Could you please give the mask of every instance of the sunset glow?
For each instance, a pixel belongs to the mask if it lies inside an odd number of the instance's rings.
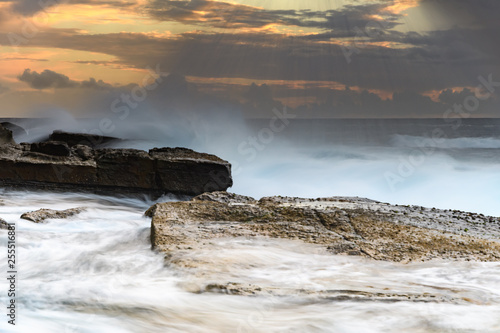
[[[495,56],[492,49],[483,46],[466,48],[465,41],[452,43],[454,36],[441,37],[454,31],[433,31],[433,26],[422,18],[422,12],[429,4],[414,0],[340,1],[297,2],[231,1],[163,1],[159,0],[123,1],[116,0],[103,2],[91,0],[64,3],[43,8],[27,1],[0,1],[1,64],[3,69],[0,75],[0,101],[6,105],[18,105],[16,92],[37,91],[37,95],[60,89],[50,85],[33,87],[29,82],[20,81],[19,76],[27,69],[39,73],[49,70],[77,82],[93,79],[117,87],[140,83],[150,67],[161,66],[163,73],[175,73],[188,77],[188,81],[207,92],[235,94],[234,100],[245,101],[244,93],[252,83],[270,85],[277,101],[295,106],[300,104],[323,103],[331,91],[336,94],[350,87],[349,94],[367,92],[391,101],[393,93],[408,91],[435,102],[438,110],[440,93],[447,89],[462,90],[473,85],[478,74],[494,72],[494,66],[480,60]],[[472,64],[474,76],[453,69],[455,58],[438,62],[439,57],[444,57],[457,51],[465,59],[477,59]],[[433,5],[434,16],[444,13],[447,1]],[[469,12],[463,11],[462,22],[475,22]],[[22,113],[22,109],[9,108],[9,112]],[[470,38],[471,45],[479,43],[480,39]],[[441,80],[431,79],[439,71]],[[474,23],[471,32],[480,28]],[[460,45],[464,50],[452,50]],[[444,22],[453,27],[448,18]],[[446,47],[450,50],[437,50]]]

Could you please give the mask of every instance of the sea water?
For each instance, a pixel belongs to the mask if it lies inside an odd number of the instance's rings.
[[[283,240],[249,239],[226,240],[216,253],[204,253],[194,250],[191,255],[218,259],[222,262],[245,259],[246,264],[234,265],[227,269],[215,269],[205,279],[166,263],[162,254],[152,251],[150,241],[150,220],[142,214],[154,202],[146,198],[109,197],[76,193],[54,193],[1,190],[0,218],[17,225],[17,318],[15,327],[7,323],[8,284],[5,278],[0,285],[0,298],[5,314],[0,322],[0,332],[500,332],[500,267],[498,263],[482,263],[437,261],[404,265],[364,260],[360,258],[328,255],[316,247]],[[231,123],[220,127],[195,122],[183,129],[176,124],[136,125],[133,131],[118,124],[115,132],[106,134],[128,139],[121,146],[148,149],[157,146],[183,146],[218,155],[232,162],[235,184],[231,191],[259,198],[265,195],[287,195],[309,197],[352,195],[399,204],[413,204],[446,209],[457,209],[500,216],[500,123],[494,120],[470,120],[458,126],[438,120],[388,120],[383,121],[325,120],[291,122],[280,131],[272,131],[268,120],[251,121],[244,124]],[[253,297],[194,291],[215,282],[238,282],[273,288],[286,286],[290,293],[281,296],[262,295]],[[87,211],[71,218],[36,224],[19,218],[22,213],[43,208],[62,209],[86,206]],[[414,300],[333,298],[313,294],[324,290],[338,290],[401,295],[415,293],[426,296],[425,301]],[[63,125],[53,121],[45,128],[36,121],[18,141],[36,141]],[[0,271],[7,273],[7,231],[1,231]],[[74,123],[72,130],[93,128],[91,124]],[[163,197],[159,201],[179,200],[173,197]],[[308,296],[296,291],[301,289],[311,291]],[[433,135],[437,129],[443,132],[437,139]],[[433,295],[437,301],[429,301],[428,295]]]
[[[215,253],[201,253],[195,249],[191,255],[206,257],[227,262],[236,261],[240,264],[215,269],[204,278],[196,277],[184,270],[166,264],[162,254],[151,250],[150,235],[150,220],[142,214],[153,203],[145,199],[117,198],[73,193],[59,194],[39,192],[3,191],[0,214],[6,221],[17,224],[17,308],[16,327],[7,323],[7,282],[2,278],[0,298],[4,314],[0,322],[1,332],[393,332],[500,332],[500,263],[438,262],[403,264],[372,261],[354,257],[328,255],[312,245],[302,245],[293,241],[265,239],[243,239],[225,240]],[[278,295],[242,296],[211,292],[194,292],[190,283],[198,283],[201,291],[204,284],[228,281],[270,287],[284,287],[291,292]],[[332,290],[403,295],[407,294],[432,295],[437,299],[415,300],[341,299],[302,294],[296,290],[323,291]],[[62,220],[50,220],[40,224],[20,219],[21,213],[42,208],[65,209],[73,207],[88,207],[87,212]],[[7,233],[1,230],[0,272],[7,272],[6,249]],[[176,200],[165,196],[161,201]]]

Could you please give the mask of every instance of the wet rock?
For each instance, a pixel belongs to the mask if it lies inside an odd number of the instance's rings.
[[[79,156],[82,160],[86,161],[92,159],[94,156],[94,150],[88,146],[84,145],[77,145],[73,147],[73,148],[77,156]]]
[[[152,217],[151,238],[153,248],[164,252],[170,257],[181,251],[204,248],[217,239],[243,237],[251,238],[264,237],[298,240],[302,242],[320,245],[332,254],[355,255],[380,260],[399,262],[406,262],[436,259],[493,261],[500,261],[500,227],[496,220],[492,225],[489,217],[474,214],[464,215],[465,221],[458,221],[450,226],[449,219],[454,213],[437,210],[426,210],[427,215],[422,216],[420,208],[390,205],[366,199],[339,197],[316,199],[288,198],[279,197],[265,198],[256,202],[247,197],[221,192],[204,194],[187,202],[173,202],[156,204],[147,211],[146,215]],[[489,224],[477,223],[478,218]],[[182,260],[175,263],[183,266]],[[464,229],[464,222],[468,227]]]
[[[20,126],[12,123],[10,122],[4,122],[0,123],[3,127],[12,131],[14,137],[21,135],[26,135],[28,134],[26,130]]]
[[[195,196],[207,192],[226,190],[232,183],[230,164],[214,155],[206,154],[183,148],[169,148],[153,149],[148,152],[132,149],[93,149],[89,146],[76,145],[71,148],[64,142],[45,142],[33,144],[10,144],[0,145],[0,186],[32,188],[41,188],[45,190],[82,191],[110,194],[146,193],[158,197],[167,193]]]
[[[328,274],[314,274],[316,263],[328,259],[329,255],[356,256],[349,259],[335,257],[332,261],[344,261],[352,265],[373,265],[367,261],[378,260],[406,263],[436,259],[459,260],[500,261],[500,226],[496,218],[491,222],[490,217],[470,214],[392,205],[362,198],[337,197],[310,199],[283,197],[268,197],[257,201],[247,197],[225,192],[215,192],[194,197],[191,201],[162,203],[152,206],[145,214],[151,217],[151,241],[153,249],[165,253],[165,263],[184,277],[178,286],[193,293],[215,293],[227,295],[297,297],[301,300],[336,302],[429,302],[457,304],[470,304],[470,299],[457,295],[455,289],[450,293],[444,288],[433,288],[429,291],[403,291],[398,285],[394,288],[360,287],[358,291],[347,282],[347,288],[337,287],[332,277],[333,289],[323,283]],[[299,277],[276,281],[268,277],[279,272],[286,274],[292,269]],[[449,219],[453,214],[462,216],[451,225]],[[284,248],[292,257],[279,259]],[[463,232],[464,222],[471,228],[467,233]],[[312,279],[303,283],[302,274]],[[310,255],[312,266],[306,263]],[[387,268],[388,263],[379,264]],[[485,223],[476,224],[478,219]],[[475,233],[473,238],[468,233]]]
[[[80,133],[71,133],[58,130],[52,133],[49,138],[50,141],[55,141],[64,142],[70,147],[78,145],[83,145],[88,146],[94,148],[99,148],[107,146],[107,145],[121,141],[121,139],[113,137],[99,135]]]
[[[390,303],[401,302],[450,303],[467,305],[469,302],[458,297],[455,298],[440,294],[420,293],[377,292],[373,292],[358,290],[330,290],[302,289],[287,288],[286,286],[274,287],[263,286],[231,282],[223,283],[210,283],[205,285],[197,286],[193,284],[179,284],[188,291],[199,294],[208,293],[214,293],[230,295],[247,296],[266,296],[283,297],[298,296],[302,299],[309,297],[312,300],[323,299],[328,301],[343,302],[392,302]]]
[[[256,203],[256,201],[254,198],[223,191],[215,191],[217,192],[205,193],[200,195],[193,198],[193,201],[209,201],[225,203],[245,204]]]
[[[11,130],[1,125],[0,126],[0,145],[9,144],[15,144],[15,142],[13,138],[13,134]]]
[[[47,142],[39,143],[33,143],[31,146],[30,151],[33,152],[44,154],[52,156],[56,156],[67,157],[71,155],[71,151],[68,145],[64,142],[52,141]]]
[[[62,219],[79,214],[87,209],[80,206],[80,208],[76,208],[59,211],[50,209],[41,209],[36,211],[25,213],[21,215],[21,219],[23,219],[37,223],[42,222],[47,219]]]
[[[0,218],[0,229],[6,230],[9,229],[9,224],[4,220]]]

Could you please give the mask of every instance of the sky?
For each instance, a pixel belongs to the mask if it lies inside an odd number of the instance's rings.
[[[499,117],[500,47],[498,40],[500,29],[500,0],[488,0],[214,0],[0,0],[0,117],[25,117],[42,116],[49,110],[58,109],[78,117],[95,117],[109,112],[122,113],[151,109],[162,112],[168,109],[203,111],[207,109],[222,108],[243,114],[247,118],[272,118],[274,108],[288,108],[301,118],[418,118],[451,116],[462,117]],[[468,104],[471,112],[462,112]]]

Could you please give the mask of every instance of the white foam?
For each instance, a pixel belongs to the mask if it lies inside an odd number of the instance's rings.
[[[14,329],[1,320],[1,332],[269,332],[278,331],[301,332],[408,332],[439,331],[495,332],[500,326],[500,267],[498,263],[465,263],[433,262],[407,265],[370,261],[358,258],[331,256],[318,247],[285,240],[221,240],[216,252],[192,251],[190,257],[228,263],[209,271],[202,282],[198,279],[192,283],[224,282],[228,281],[274,287],[313,290],[352,290],[378,293],[427,293],[461,301],[457,302],[427,303],[404,302],[392,303],[372,301],[362,302],[304,299],[299,296],[281,297],[248,297],[213,294],[191,294],[181,287],[192,278],[191,272],[175,270],[166,266],[162,255],[151,251],[149,239],[149,220],[142,215],[151,202],[132,199],[124,200],[92,195],[36,193],[3,191],[4,206],[0,206],[0,216],[10,222],[16,222],[18,231],[19,275],[18,324]],[[46,207],[60,209],[87,205],[88,211],[65,220],[50,220],[45,224],[36,224],[18,219],[23,212]],[[0,255],[0,270],[6,271],[5,250]],[[1,233],[0,240],[2,247],[6,244],[6,233]],[[0,293],[0,304],[6,304],[6,293]],[[2,278],[1,290],[7,290]]]

